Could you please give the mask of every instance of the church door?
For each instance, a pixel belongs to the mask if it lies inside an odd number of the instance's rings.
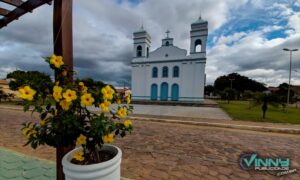
[[[169,100],[168,99],[168,84],[165,82],[161,84],[161,87],[160,100],[165,101]]]
[[[173,84],[172,87],[171,96],[171,100],[174,101],[178,101],[179,97],[179,86],[177,84]]]
[[[151,100],[157,100],[157,91],[158,89],[156,84],[152,84],[151,87]]]

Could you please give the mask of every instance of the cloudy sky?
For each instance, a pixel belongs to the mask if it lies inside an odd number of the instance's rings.
[[[73,26],[74,66],[79,73],[80,77],[92,77],[99,80],[116,85],[121,85],[125,81],[129,86],[131,70],[130,64],[132,57],[132,33],[140,28],[142,23],[152,38],[152,51],[161,46],[161,39],[165,37],[165,30],[170,29],[175,45],[181,48],[189,49],[189,38],[190,24],[198,19],[200,14],[209,24],[209,41],[207,47],[207,62],[206,71],[208,84],[212,84],[218,76],[234,72],[242,74],[272,86],[288,81],[289,59],[289,53],[282,50],[284,48],[300,48],[300,0],[161,0],[73,0]],[[53,53],[52,42],[52,16],[53,6],[45,5],[27,14],[0,30],[0,79],[5,77],[8,72],[15,70],[39,70],[51,74],[41,57],[49,56]],[[292,76],[292,83],[300,85],[300,51],[293,53]],[[8,9],[13,9],[9,6],[4,6]]]

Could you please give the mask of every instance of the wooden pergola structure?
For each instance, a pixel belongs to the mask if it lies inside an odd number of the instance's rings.
[[[29,12],[31,13],[35,9],[45,4],[51,5],[52,1],[54,1],[53,12],[53,42],[54,54],[63,56],[64,62],[68,67],[71,71],[73,68],[73,53],[72,20],[72,0],[0,0],[0,30],[8,25],[12,22],[19,19],[23,15]],[[71,148],[59,147],[56,150],[57,180],[64,180],[64,175],[62,169],[61,161],[63,157]],[[15,7],[13,10],[9,10],[2,6],[1,8],[1,3],[7,4],[7,5]]]

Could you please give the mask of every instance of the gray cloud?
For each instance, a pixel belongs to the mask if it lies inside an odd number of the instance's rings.
[[[140,28],[142,23],[152,37],[152,50],[159,47],[167,29],[171,29],[171,36],[175,38],[174,44],[182,48],[189,49],[189,38],[190,24],[197,19],[200,14],[209,22],[209,34],[215,36],[217,41],[223,35],[214,34],[214,32],[231,19],[232,13],[247,4],[249,0],[226,0],[222,1],[216,0],[191,0],[187,1],[181,0],[146,0],[136,5],[125,1],[121,5],[111,0],[90,0],[88,1],[74,1],[73,14],[73,31],[74,65],[80,77],[92,77],[99,80],[116,85],[130,84],[130,64],[132,56],[132,33]],[[297,16],[286,15],[284,18],[288,19],[294,32],[286,38],[271,41],[264,38],[261,30],[251,32],[239,39],[235,39],[234,45],[229,46],[219,41],[209,49],[206,71],[209,83],[213,82],[217,76],[236,71],[271,84],[275,82],[284,80],[288,65],[288,55],[281,51],[282,47],[299,47],[299,28],[293,26],[297,20]],[[52,23],[52,6],[45,5],[24,16],[0,30],[0,78],[4,78],[6,73],[16,68],[26,70],[39,70],[51,74],[51,72],[41,57],[51,55],[53,50]],[[292,67],[299,68],[299,57]],[[262,5],[257,1],[251,1],[258,7]],[[295,80],[300,79],[299,74],[295,73]]]

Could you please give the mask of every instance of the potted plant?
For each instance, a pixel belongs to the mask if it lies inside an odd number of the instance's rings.
[[[96,85],[85,85],[84,82],[71,81],[70,76],[75,72],[67,70],[67,66],[65,65],[61,56],[53,55],[45,60],[55,72],[55,83],[46,86],[30,84],[25,84],[19,88],[19,95],[23,100],[24,111],[28,111],[31,106],[31,111],[39,113],[40,120],[39,123],[28,122],[23,124],[22,132],[28,140],[25,145],[29,145],[33,148],[44,144],[55,147],[77,147],[65,155],[62,161],[63,169],[66,179],[104,179],[111,180],[120,179],[120,166],[122,154],[121,150],[117,146],[110,145],[118,135],[124,137],[127,133],[132,131],[132,121],[126,118],[128,114],[133,109],[130,105],[130,95],[117,94],[112,86],[108,85],[103,85],[100,87]],[[99,107],[99,111],[93,112],[90,110],[92,106]],[[114,108],[110,105],[117,104]]]

